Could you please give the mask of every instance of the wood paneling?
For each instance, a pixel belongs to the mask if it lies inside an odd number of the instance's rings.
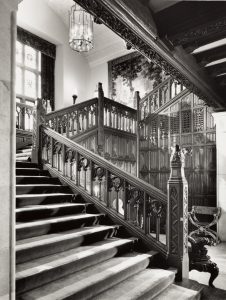
[[[177,144],[186,149],[190,154],[186,155],[185,174],[188,181],[189,191],[189,208],[193,205],[205,205],[214,206],[216,199],[216,134],[212,114],[212,108],[205,106],[204,102],[195,95],[191,93],[182,97],[169,107],[155,115],[154,114],[143,120],[143,128],[146,128],[145,132],[145,143],[143,142],[144,136],[143,132],[143,139],[140,144],[140,174],[141,178],[167,193],[167,183],[170,172],[170,161],[171,147]]]

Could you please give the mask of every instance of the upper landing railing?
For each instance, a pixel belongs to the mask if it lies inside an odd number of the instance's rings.
[[[140,120],[143,120],[152,114],[156,114],[161,110],[163,109],[170,104],[172,100],[176,100],[178,95],[179,96],[180,96],[187,91],[185,87],[173,79],[172,78],[168,78],[155,88],[153,90],[140,100],[139,105],[140,116]]]
[[[123,133],[136,134],[136,110],[104,97],[101,84],[99,84],[99,93],[98,98],[96,98],[80,103],[47,114],[45,118],[47,126],[60,133],[70,138],[75,137],[89,130],[95,129],[99,129],[101,132],[103,127],[107,127],[110,129],[114,129],[119,130]]]

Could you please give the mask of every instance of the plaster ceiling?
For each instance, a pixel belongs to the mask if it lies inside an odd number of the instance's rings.
[[[104,25],[99,25],[94,23],[94,48],[88,52],[83,54],[87,59],[91,67],[94,67],[99,64],[110,60],[123,55],[128,54],[128,50],[126,48],[124,41],[117,35],[109,29]],[[68,29],[69,27],[69,11],[74,2],[73,0],[45,0],[51,8],[61,19]]]
[[[88,52],[83,54],[87,59],[91,67],[94,67],[101,63],[102,63],[129,53],[129,52],[126,48],[124,41],[117,35],[109,29],[104,25],[100,25],[94,24],[94,48]],[[44,0],[51,8],[61,19],[68,29],[69,26],[69,11],[74,2],[73,0]],[[181,0],[173,0],[175,1],[167,0],[140,0],[143,1],[148,1],[149,4],[153,11],[159,11],[163,9],[172,5]],[[130,50],[131,53],[134,50]]]

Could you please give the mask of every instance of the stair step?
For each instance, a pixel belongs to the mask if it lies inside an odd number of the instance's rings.
[[[17,241],[16,250],[16,260],[17,264],[41,257],[60,252],[84,245],[90,244],[95,242],[115,236],[120,226],[116,225],[112,226],[101,225],[97,225],[92,227],[85,227],[68,231],[65,231],[61,233],[49,234]]]
[[[16,157],[16,162],[28,162],[30,160],[30,156],[25,156],[21,157]]]
[[[18,175],[20,176],[16,176],[16,184],[49,184],[60,184],[60,182],[58,178],[54,178],[46,176],[30,176]]]
[[[92,204],[78,203],[58,203],[60,204],[39,205],[34,205],[26,207],[16,209],[16,221],[19,222],[33,221],[39,219],[43,219],[55,216],[69,215],[74,214],[85,213],[86,211],[86,207]]]
[[[31,156],[31,151],[28,152],[16,153],[16,158],[21,157],[26,157]]]
[[[18,168],[17,166],[16,171],[16,175],[26,175],[35,176],[40,175],[45,176],[49,176],[49,172],[46,170],[41,170],[38,168],[27,167],[23,168],[24,167]],[[22,163],[21,161],[20,163]],[[24,161],[23,163],[25,163]]]
[[[172,284],[162,292],[155,298],[153,299],[158,300],[164,300],[166,299],[173,300],[177,299],[182,300],[199,300],[201,296],[199,292],[189,289],[180,286],[174,285],[176,284]]]
[[[77,196],[73,194],[59,193],[50,193],[46,194],[25,194],[17,195],[16,198],[16,207],[21,207],[31,205],[49,204],[67,202],[75,202],[76,200],[76,198],[79,198],[79,202],[81,202],[81,197],[76,197]]]
[[[30,147],[26,147],[28,148],[21,149],[16,151],[16,154],[23,153],[32,152],[32,148]]]
[[[58,193],[62,192],[63,193],[67,193],[71,194],[71,191],[69,187],[57,184],[19,184],[21,185],[16,185],[16,193],[17,195],[26,194],[34,194],[41,193],[39,194],[48,193]]]
[[[83,270],[54,281],[48,284],[42,286],[29,292],[25,293],[20,296],[20,300],[40,299],[45,300],[50,300],[77,299],[81,300],[90,299],[98,294],[133,275],[147,268],[150,262],[152,255],[150,254],[143,254],[133,252],[119,257],[115,257],[87,268]]]
[[[133,300],[137,299],[148,300],[155,299],[155,296],[169,286],[174,280],[175,274],[172,272],[161,269],[146,269],[134,275],[122,282],[116,285],[102,293],[97,295],[96,297],[92,298],[92,300],[116,300],[114,299],[121,300]],[[166,297],[165,300],[170,298]]]
[[[29,162],[16,162],[16,168],[34,168],[38,169],[38,164]]]
[[[104,214],[80,214],[76,215],[73,215],[61,217],[54,217],[32,222],[20,223],[16,224],[16,239],[19,240],[36,236],[38,236],[49,233],[55,233],[77,228],[83,226],[91,226],[95,224],[99,224],[105,216]]]
[[[111,258],[120,253],[124,253],[131,250],[136,239],[124,239],[110,238],[110,239],[87,246],[80,247],[45,257],[33,260],[32,261],[17,265],[16,278],[16,282],[17,294],[37,287],[47,283],[84,269],[91,266],[98,264]]]

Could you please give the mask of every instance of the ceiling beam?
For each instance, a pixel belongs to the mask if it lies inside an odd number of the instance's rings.
[[[226,62],[224,62],[222,63],[213,65],[205,68],[208,73],[213,77],[216,77],[221,74],[226,73]]]
[[[222,1],[222,2],[209,1],[204,3],[201,1],[183,1],[159,12],[155,15],[155,19],[159,32],[161,38],[167,37],[174,46],[181,45],[191,52],[195,49],[206,44],[213,42],[219,39],[222,35],[226,34],[226,2]]]
[[[207,64],[220,59],[225,58],[226,58],[226,45],[224,45],[222,46],[216,47],[199,53],[193,54],[193,55],[198,63],[202,66],[204,66]]]

